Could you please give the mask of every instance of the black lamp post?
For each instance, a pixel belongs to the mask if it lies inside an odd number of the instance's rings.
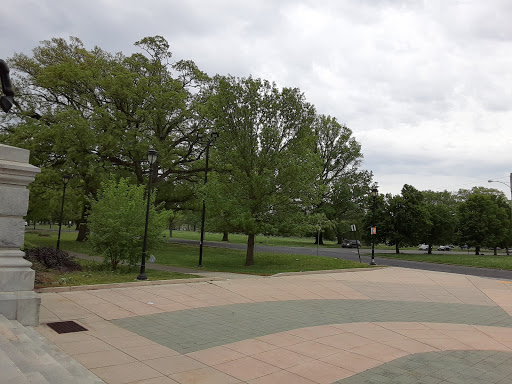
[[[372,242],[372,252],[370,265],[376,265],[375,258],[375,253],[374,248],[376,231],[375,222],[376,199],[377,195],[378,197],[378,192],[377,188],[373,188],[371,194],[372,192],[373,206],[373,211],[372,226],[371,230]]]
[[[148,186],[147,197],[147,203],[145,223],[145,229],[143,243],[142,257],[140,271],[139,275],[137,277],[138,280],[147,280],[147,277],[145,273],[146,250],[147,242],[147,238],[149,217],[150,205],[151,189],[153,170],[153,165],[157,158],[157,151],[153,149],[148,150],[149,174]]]
[[[60,247],[61,226],[62,225],[63,213],[65,198],[65,194],[67,185],[71,177],[68,175],[63,175],[62,179],[63,183],[63,190],[61,207],[59,223],[59,229],[58,234],[57,247],[56,247],[59,251]]]
[[[207,178],[209,159],[209,150],[210,146],[214,144],[215,141],[219,136],[218,132],[211,132],[210,136],[203,140],[202,136],[199,136],[199,138],[202,142],[206,144],[205,167],[204,184],[205,186],[207,182]],[[201,232],[200,237],[200,247],[198,267],[202,267],[203,246],[204,238],[205,216],[205,212],[206,208],[205,204],[205,200],[203,198],[202,207]]]

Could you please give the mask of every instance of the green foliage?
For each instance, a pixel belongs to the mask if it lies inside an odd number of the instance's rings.
[[[43,264],[46,268],[64,271],[79,271],[83,269],[80,264],[76,262],[74,258],[70,256],[68,252],[49,247],[29,247],[24,249],[25,255],[25,259],[29,260],[29,261]]]
[[[253,265],[253,242],[255,234],[293,233],[305,220],[304,210],[311,206],[315,198],[314,186],[319,170],[319,157],[314,153],[315,141],[311,127],[315,117],[315,111],[312,105],[307,103],[298,89],[278,89],[275,85],[261,79],[225,77],[217,76],[215,94],[210,101],[209,110],[215,122],[219,137],[212,151],[212,163],[220,171],[209,178],[205,193],[208,210],[211,216],[221,218],[228,228],[248,235],[246,265]]]
[[[104,256],[105,263],[110,263],[114,270],[121,261],[133,266],[138,262],[142,251],[147,203],[144,194],[144,186],[130,185],[127,179],[120,179],[119,182],[112,178],[103,184],[98,199],[90,199],[91,209],[89,217],[89,227],[91,231],[89,239],[94,251]],[[161,238],[161,231],[167,227],[170,214],[166,211],[158,212],[154,205],[154,194],[152,194],[149,217],[149,223],[147,239],[147,250],[152,249]]]
[[[475,246],[477,255],[482,246],[494,247],[499,244],[508,233],[510,227],[509,214],[509,209],[499,205],[495,196],[478,192],[474,192],[468,196],[466,200],[459,205],[460,235],[461,242],[465,243],[471,246]]]

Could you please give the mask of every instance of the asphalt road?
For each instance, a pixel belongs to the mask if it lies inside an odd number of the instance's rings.
[[[394,253],[394,251],[388,251],[376,250],[375,259],[377,265],[389,266],[454,273],[461,274],[512,280],[512,271],[504,270],[481,268],[451,265],[411,261],[395,259],[379,258],[379,254],[388,253]],[[354,261],[359,261],[357,249],[343,248],[301,247],[270,246],[258,244],[254,246],[256,252],[272,252],[293,254],[325,256]],[[210,247],[216,247],[234,249],[246,249],[246,244],[241,244],[221,242],[211,242],[205,241],[204,245]],[[372,255],[368,255],[368,249],[360,250],[362,263],[369,263]],[[174,239],[169,240],[175,242],[196,245],[200,243],[194,240]],[[425,253],[422,251],[406,251],[409,253]]]

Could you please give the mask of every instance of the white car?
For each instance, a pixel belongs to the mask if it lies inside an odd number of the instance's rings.
[[[426,244],[420,244],[418,250],[422,251],[423,250],[428,250],[428,245]]]
[[[450,246],[439,246],[438,249],[438,251],[449,251],[451,250]]]

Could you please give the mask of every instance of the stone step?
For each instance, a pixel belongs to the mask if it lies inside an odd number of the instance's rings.
[[[0,314],[0,353],[0,370],[3,378],[3,365],[9,374],[16,379],[8,382],[48,384],[69,383],[98,384],[105,383],[41,335],[32,327],[22,325],[15,320],[9,320]]]

